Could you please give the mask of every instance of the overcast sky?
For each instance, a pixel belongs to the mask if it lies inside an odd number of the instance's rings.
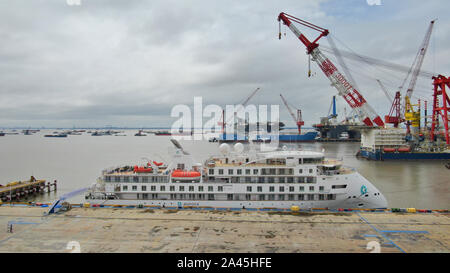
[[[328,29],[340,42],[338,46],[368,56],[410,67],[426,32],[430,20],[438,18],[423,69],[449,76],[450,60],[450,21],[448,17],[449,0],[381,0],[381,6],[369,6],[366,0],[322,0],[256,1],[166,0],[81,0],[80,6],[68,5],[66,0],[0,0],[0,126],[92,127],[105,125],[135,127],[170,127],[175,119],[169,117],[174,104],[193,104],[193,96],[202,96],[204,104],[239,104],[258,86],[262,90],[249,102],[255,104],[282,104],[278,94],[282,93],[294,107],[301,109],[307,126],[318,122],[320,117],[327,115],[332,97],[337,93],[317,66],[312,64],[314,77],[307,78],[307,58],[304,47],[288,29],[282,40],[278,40],[278,14],[283,11]],[[383,116],[389,111],[390,105],[374,79],[380,77],[392,94],[402,81],[405,72],[390,72],[359,63],[349,61],[348,65],[368,102]],[[416,98],[431,99],[431,79],[420,78],[415,92]],[[295,126],[284,106],[280,105],[281,118],[289,126]],[[340,98],[338,110],[343,114],[344,108],[349,112],[349,108]],[[317,33],[305,31],[310,38]]]

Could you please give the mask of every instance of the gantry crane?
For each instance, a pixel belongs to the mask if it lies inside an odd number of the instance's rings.
[[[446,144],[450,145],[449,127],[450,103],[450,79],[444,76],[440,75],[433,78],[434,82],[433,107],[432,123],[430,136],[432,141],[434,141],[436,136],[439,125],[439,117],[441,117],[443,125],[444,135],[446,140]]]
[[[285,98],[284,98],[281,93],[280,96],[284,104],[288,110],[290,114],[297,126],[299,134],[301,134],[301,128],[303,124],[304,126],[304,122],[302,119],[302,115],[301,110],[297,109],[297,117],[292,110],[289,106]]]
[[[374,122],[378,126],[384,126],[384,122],[371,106],[367,102],[363,96],[359,92],[344,76],[328,58],[320,51],[319,47],[318,40],[328,35],[329,31],[313,24],[282,12],[278,17],[278,21],[286,25],[306,47],[307,51],[307,54],[311,56],[313,61],[315,61],[331,82],[332,85],[338,90],[338,94],[343,97],[346,102],[354,109],[357,111],[362,122],[368,126],[374,126]],[[320,32],[320,35],[314,40],[312,42],[302,34],[294,24],[294,22]],[[281,39],[281,30],[279,34],[279,39]]]

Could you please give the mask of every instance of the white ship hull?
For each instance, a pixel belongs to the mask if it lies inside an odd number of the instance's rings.
[[[216,208],[257,209],[274,208],[285,209],[289,209],[296,205],[301,209],[321,209],[319,208],[328,209],[352,209],[356,208],[361,209],[384,209],[387,207],[381,207],[364,205],[359,207],[346,203],[345,200],[323,201],[306,201],[302,202],[296,201],[208,201],[186,200],[153,200],[115,200],[93,199],[89,199],[88,201],[91,205],[96,204],[106,206],[120,205],[125,206],[137,206],[141,205],[146,206],[154,206],[164,208]]]

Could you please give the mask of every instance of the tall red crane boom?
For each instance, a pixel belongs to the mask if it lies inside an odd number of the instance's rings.
[[[306,47],[307,51],[307,54],[311,55],[312,60],[316,62],[335,88],[338,90],[338,94],[343,97],[348,104],[359,113],[359,118],[368,126],[373,126],[375,124],[379,126],[384,126],[383,120],[380,117],[367,102],[363,96],[350,83],[336,67],[319,49],[318,40],[328,35],[330,31],[303,20],[282,12],[278,17],[278,21],[284,23]],[[311,42],[307,37],[303,35],[293,23],[296,23],[320,32],[320,34],[316,39]],[[281,32],[279,37],[281,40]]]
[[[297,109],[297,118],[291,108],[289,106],[285,98],[284,98],[281,93],[280,96],[282,100],[289,112],[291,116],[296,124],[297,125],[299,134],[301,134],[301,128],[303,124],[304,126],[304,120],[303,122],[302,117],[301,110]]]

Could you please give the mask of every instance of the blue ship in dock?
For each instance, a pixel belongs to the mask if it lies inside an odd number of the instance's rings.
[[[319,132],[308,132],[304,134],[286,134],[274,135],[268,134],[262,135],[258,135],[250,141],[257,142],[270,142],[276,140],[280,142],[311,142],[315,140]],[[228,134],[222,134],[219,138],[219,142],[249,142],[248,135]]]
[[[385,152],[381,150],[369,151],[361,149],[360,152],[360,156],[372,160],[450,160],[450,152]]]

